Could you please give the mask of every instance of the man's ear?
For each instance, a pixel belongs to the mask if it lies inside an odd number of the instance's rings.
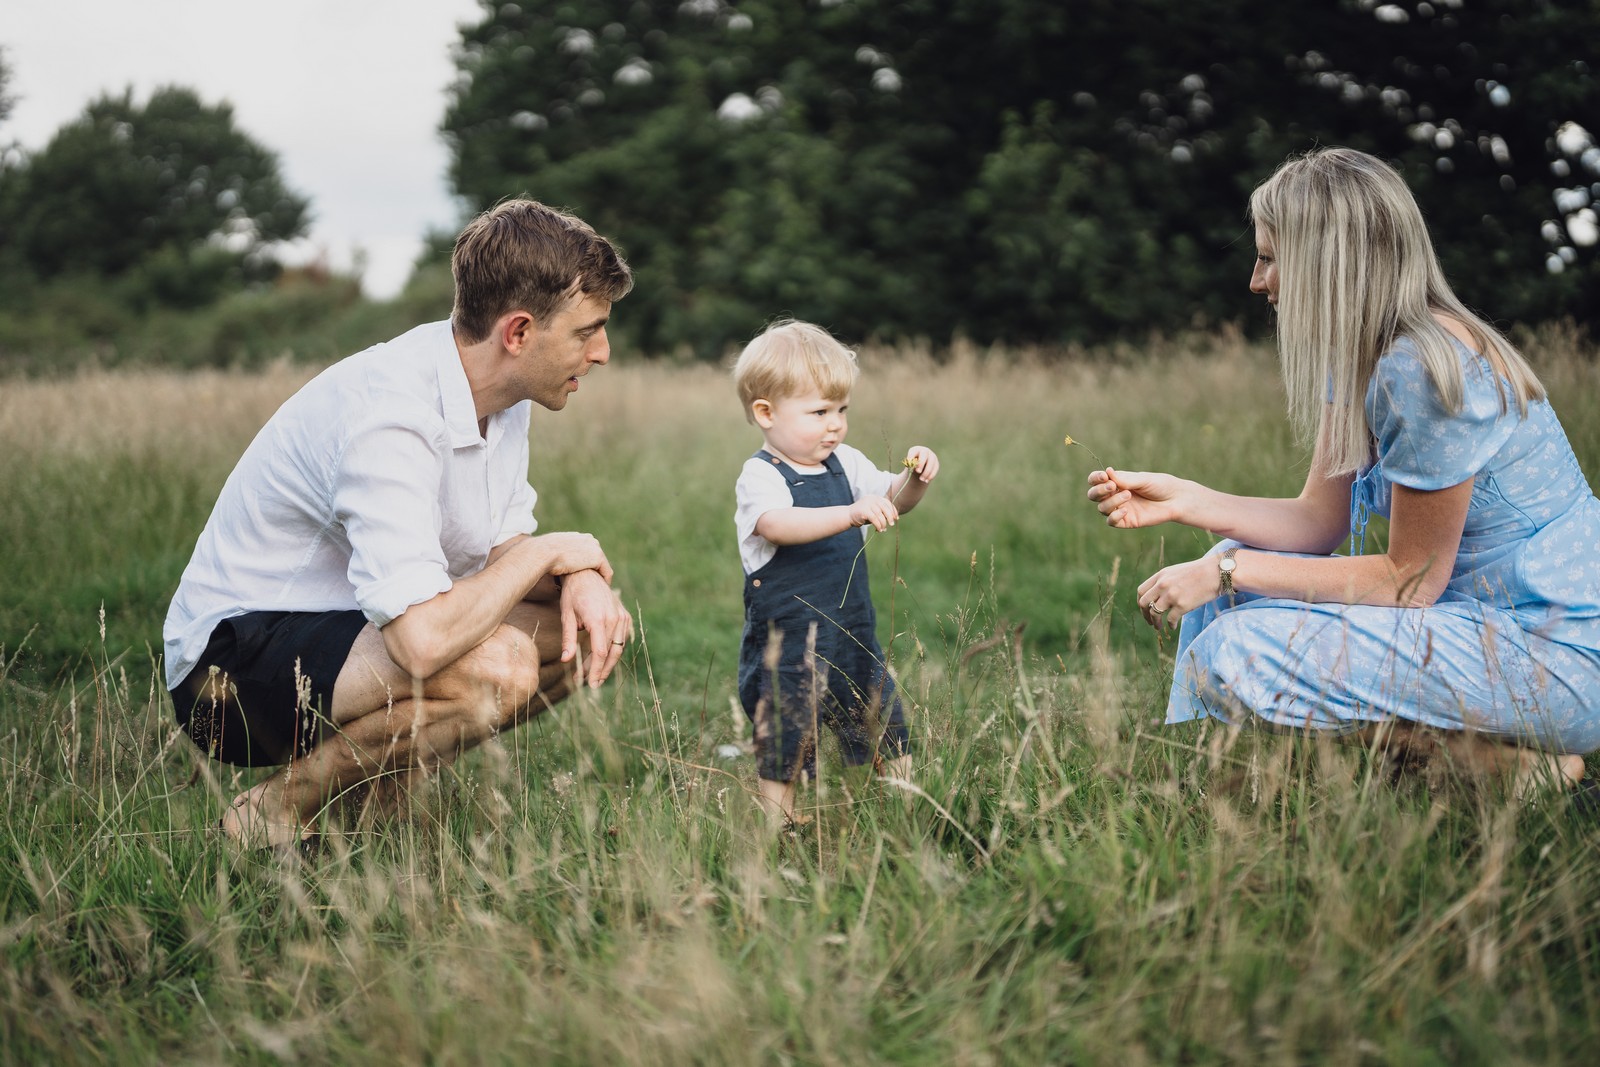
[[[519,354],[538,332],[537,323],[530,313],[520,310],[514,310],[503,315],[496,324],[495,331],[496,338],[503,347],[514,354]]]
[[[774,406],[767,398],[757,398],[751,404],[751,412],[756,424],[766,430],[772,427],[774,419]]]

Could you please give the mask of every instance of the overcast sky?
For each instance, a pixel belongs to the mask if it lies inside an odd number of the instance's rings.
[[[0,125],[0,139],[35,151],[96,96],[131,86],[141,102],[157,85],[176,84],[193,88],[208,103],[229,101],[239,128],[277,153],[288,185],[312,201],[312,235],[285,258],[306,259],[323,250],[334,267],[348,268],[355,248],[367,252],[366,287],[370,295],[387,296],[399,290],[428,228],[454,229],[460,218],[446,181],[447,153],[437,132],[454,72],[449,55],[460,23],[478,20],[477,0],[2,0],[0,39],[16,103],[9,120]]]

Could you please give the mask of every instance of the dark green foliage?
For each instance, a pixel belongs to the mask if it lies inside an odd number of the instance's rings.
[[[1594,319],[1600,311],[1593,246],[1573,246],[1562,224],[1589,198],[1600,164],[1564,150],[1553,137],[1562,123],[1597,113],[1600,87],[1587,63],[1600,44],[1600,16],[1591,5],[1511,2],[1376,5],[1328,0],[1266,7],[1213,0],[1078,0],[774,2],[603,0],[596,2],[486,4],[483,22],[462,31],[461,76],[443,126],[454,147],[456,189],[477,208],[522,193],[573,209],[623,245],[640,278],[616,328],[636,348],[717,355],[780,313],[815,319],[851,338],[1075,342],[1237,319],[1249,308],[1247,192],[1287,156],[1318,144],[1347,143],[1396,161],[1424,204],[1449,271],[1466,299],[1501,320]],[[1571,263],[1552,275],[1545,260],[1564,246]]]
[[[144,347],[157,358],[185,360],[166,342],[174,331],[161,323],[162,316],[211,307],[233,294],[259,287],[279,275],[272,246],[306,233],[309,203],[284,185],[275,155],[235,126],[229,104],[207,105],[188,89],[169,87],[156,90],[142,105],[129,92],[97,99],[35,154],[16,151],[0,160],[0,367],[37,369],[78,364],[87,356],[113,363]]]
[[[207,106],[189,89],[168,87],[156,90],[142,106],[128,92],[95,100],[81,117],[58,131],[45,148],[8,170],[3,239],[6,252],[43,281],[67,275],[116,278],[136,305],[195,306],[271,267],[266,251],[271,244],[304,234],[309,205],[283,185],[274,155],[234,126],[230,105]]]
[[[75,284],[62,281],[32,289],[25,307],[8,312],[0,308],[0,372],[39,375],[66,373],[89,364],[105,367],[158,364],[193,367],[257,367],[286,357],[325,364],[402,333],[419,323],[447,318],[452,301],[448,268],[434,264],[415,273],[403,292],[389,301],[362,300],[355,278],[298,270],[285,271],[271,283],[227,293],[207,307],[194,309],[153,308],[142,315],[132,315],[112,290],[92,281]]]

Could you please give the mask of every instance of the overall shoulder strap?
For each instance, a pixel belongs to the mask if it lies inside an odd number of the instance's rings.
[[[764,448],[758,450],[753,454],[752,458],[758,459],[770,464],[775,467],[782,473],[786,480],[793,481],[800,480],[803,476],[787,463]]]

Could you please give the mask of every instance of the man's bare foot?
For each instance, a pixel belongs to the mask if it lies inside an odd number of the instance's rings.
[[[283,810],[271,811],[268,799],[274,779],[270,779],[235,797],[221,819],[219,826],[232,843],[242,848],[277,848],[296,845],[316,835],[292,814]]]

